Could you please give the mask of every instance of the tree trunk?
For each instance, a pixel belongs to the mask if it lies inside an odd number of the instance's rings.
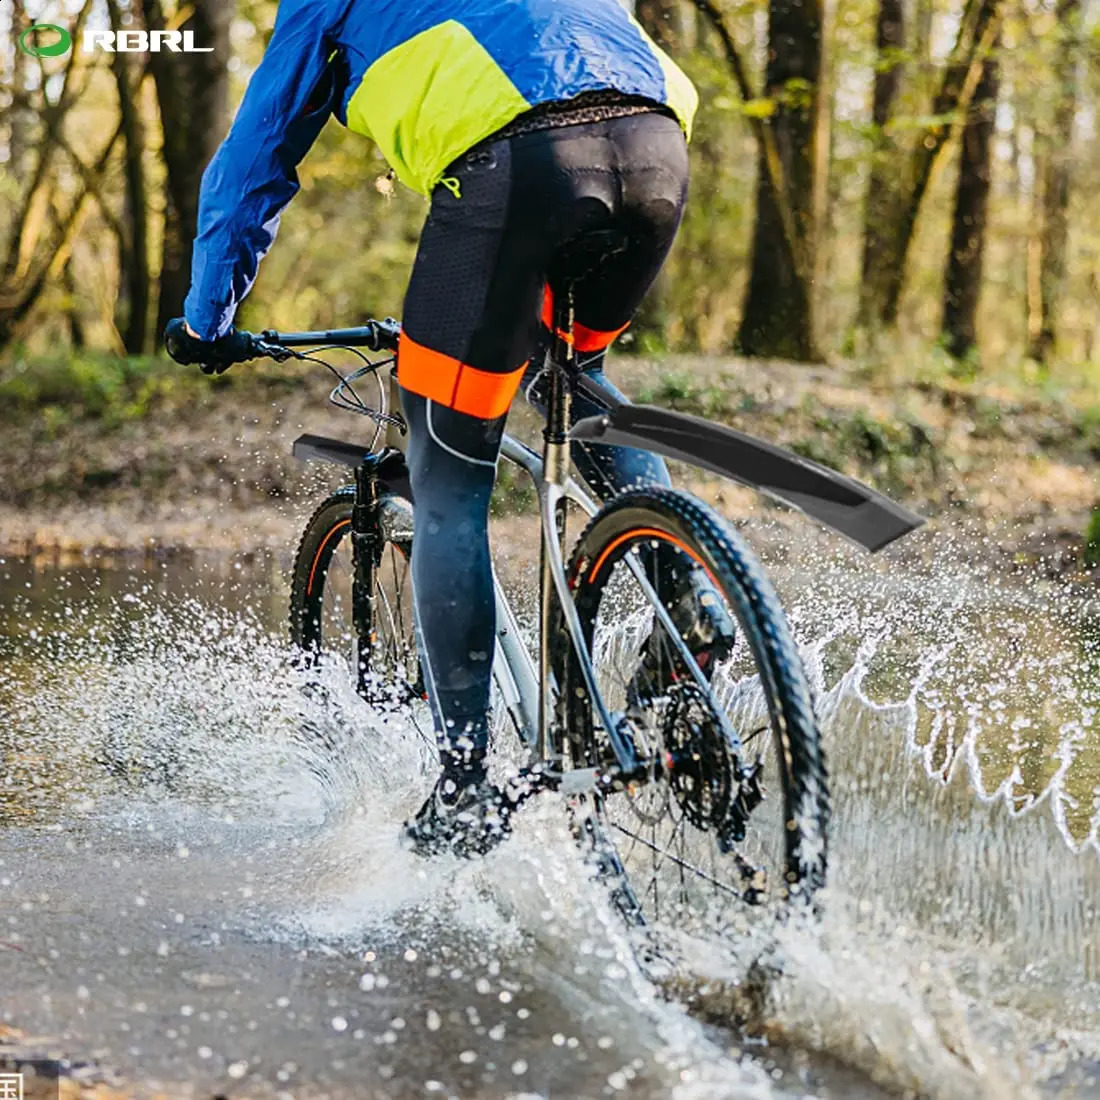
[[[861,291],[860,319],[871,326],[893,326],[896,321],[909,253],[919,214],[933,171],[949,142],[955,115],[968,110],[981,75],[985,57],[991,49],[1000,25],[1000,0],[969,0],[952,52],[931,107],[931,119],[917,134],[915,143],[903,164],[894,170],[900,172],[901,184],[891,192],[891,211],[881,230],[881,240],[870,257]]]
[[[1045,166],[1042,185],[1042,210],[1038,241],[1039,326],[1030,343],[1029,356],[1041,364],[1047,361],[1056,344],[1059,313],[1067,266],[1068,216],[1073,155],[1073,133],[1079,93],[1078,60],[1081,26],[1081,0],[1058,0],[1059,39],[1053,77],[1059,92],[1051,134],[1044,156]]]
[[[935,5],[934,0],[914,0],[912,48],[911,55],[914,59],[922,76],[927,76],[933,70],[931,48]]]
[[[150,54],[149,64],[155,82],[163,132],[162,156],[166,171],[166,209],[157,319],[158,334],[170,319],[180,314],[190,283],[192,249],[198,222],[198,199],[202,173],[226,131],[228,116],[228,81],[229,31],[234,5],[226,0],[192,0],[190,17],[180,25],[180,29],[193,31],[198,44],[215,47],[212,53],[189,54],[186,65],[170,52]],[[147,29],[166,29],[166,19],[161,0],[140,0]]]
[[[865,328],[873,325],[872,308],[876,296],[868,283],[877,271],[883,270],[883,256],[897,205],[896,146],[887,133],[887,125],[891,119],[903,76],[902,52],[905,45],[904,0],[880,0],[876,23],[876,63],[872,100],[873,144],[864,219],[862,270],[858,324]]]
[[[146,353],[149,308],[151,287],[148,251],[148,204],[144,168],[145,132],[137,97],[136,83],[131,80],[129,55],[120,52],[112,54],[112,64],[118,92],[122,133],[125,144],[124,172],[125,178],[124,224],[126,231],[120,241],[120,297],[127,305],[126,323],[122,329],[123,343],[128,353],[138,355]],[[122,26],[118,0],[107,0],[112,26],[117,29]]]
[[[663,348],[667,346],[668,311],[667,306],[669,274],[666,266],[660,273],[643,301],[633,321],[631,332],[635,339],[632,349],[642,352],[653,346]],[[638,0],[635,15],[647,34],[665,51],[674,55],[680,53],[682,47],[683,23],[679,0]]]
[[[1029,200],[1029,214],[1025,263],[1026,287],[1025,301],[1026,311],[1026,326],[1029,354],[1035,349],[1042,330],[1042,295],[1040,281],[1041,259],[1041,230],[1043,215],[1041,180],[1046,174],[1046,154],[1034,131],[1031,140],[1033,175]]]
[[[33,114],[26,106],[14,101],[10,108],[9,141],[9,163],[12,174],[17,183],[23,183],[23,169],[31,144],[31,130],[33,123]],[[17,0],[11,15],[10,27],[12,66],[12,89],[16,94],[27,93],[30,57],[17,47],[19,35],[32,23],[25,13],[25,6],[22,0]]]
[[[770,127],[778,159],[780,189],[789,207],[790,225],[785,225],[767,149],[762,147],[759,156],[756,217],[751,274],[736,347],[742,354],[819,361],[815,335],[812,284],[816,238],[815,213],[819,94],[822,41],[822,0],[769,0],[769,42],[765,95],[776,104]]]
[[[959,173],[956,192],[951,236],[945,276],[942,329],[943,340],[950,354],[957,358],[964,358],[976,344],[976,316],[981,287],[988,204],[991,182],[992,146],[995,129],[1000,76],[998,58],[992,54],[986,59],[962,136]]]
[[[28,90],[27,72],[19,58],[23,56],[13,39],[15,57],[12,88],[13,121],[9,137],[13,144],[11,155],[24,163],[16,179],[21,191],[6,225],[8,239],[0,263],[0,350],[8,345],[37,303],[49,280],[60,274],[61,266],[56,260],[66,246],[65,237],[76,223],[80,207],[76,204],[66,225],[54,225],[54,234],[47,232],[49,210],[56,199],[55,162],[62,150],[74,155],[64,136],[64,123],[77,97],[77,72],[82,54],[74,49],[69,55],[57,91],[50,91],[54,81],[39,82],[33,94]],[[85,0],[71,25],[71,34],[78,40],[92,7],[92,0]],[[13,15],[12,34],[26,14],[22,3]],[[81,206],[93,189],[86,177],[79,201]],[[30,118],[37,122],[33,129],[23,123]],[[94,169],[94,174],[101,174],[104,164]],[[27,111],[23,118],[18,117],[21,109]]]
[[[86,335],[80,311],[76,280],[72,268],[72,262],[71,257],[62,268],[61,283],[65,293],[65,314],[69,329],[69,337],[71,346],[78,351],[86,347]]]
[[[682,42],[684,27],[682,12],[679,0],[636,0],[636,17],[648,34],[661,48],[670,53],[679,49]]]
[[[836,51],[837,0],[824,0],[822,7],[822,54],[818,85],[818,96],[814,210],[815,241],[813,276],[811,288],[814,298],[815,334],[819,336],[829,325],[829,300],[825,289],[833,284],[831,277],[835,239],[834,212],[838,180],[834,168],[835,151],[833,122],[836,112],[836,75],[834,58]]]

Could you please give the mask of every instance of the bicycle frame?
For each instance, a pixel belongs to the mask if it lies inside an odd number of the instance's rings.
[[[573,298],[569,287],[554,295],[556,341],[549,362],[549,389],[542,455],[510,436],[503,436],[501,456],[526,472],[536,488],[542,536],[539,577],[539,651],[537,664],[521,637],[516,618],[494,574],[497,631],[493,675],[505,707],[548,782],[578,790],[642,776],[648,766],[606,708],[566,576],[566,505],[570,500],[589,517],[599,508],[571,475],[570,446],[573,441],[637,447],[706,468],[747,485],[809,515],[874,552],[924,523],[922,519],[862,483],[757,439],[702,419],[647,406],[626,404],[577,370],[573,339]],[[383,451],[364,454],[364,446],[304,435],[293,445],[296,456],[351,466],[356,470],[356,502],[352,523],[355,621],[360,637],[360,688],[368,672],[370,642],[360,625],[372,621],[378,501],[388,492],[412,499],[401,434],[390,424]],[[563,622],[584,687],[617,759],[616,776],[590,769],[562,773],[560,754],[566,732],[553,729],[553,706],[557,691],[551,661],[554,625]],[[719,716],[725,715],[637,560],[626,562],[673,647]],[[294,334],[264,333],[264,338],[289,348],[324,343],[378,347],[376,328]],[[575,388],[605,406],[606,413],[570,425],[571,400]],[[739,744],[738,734],[723,721],[725,737],[735,749]],[[391,408],[400,408],[399,390],[391,373]]]
[[[494,574],[497,632],[493,676],[504,704],[523,740],[539,762],[552,765],[559,762],[551,727],[554,684],[549,659],[555,599],[563,614],[587,687],[597,707],[600,721],[610,730],[623,773],[635,772],[638,763],[631,745],[619,736],[614,723],[604,707],[582,632],[569,592],[564,563],[564,506],[570,500],[587,516],[593,516],[599,507],[570,474],[567,433],[570,391],[562,372],[545,434],[546,440],[542,456],[509,434],[503,437],[500,456],[526,472],[537,492],[543,539],[540,574],[540,662],[538,666],[523,641],[516,617],[498,579]],[[371,621],[374,587],[376,512],[380,498],[391,492],[412,500],[400,434],[390,431],[384,450],[366,454],[362,445],[310,435],[300,436],[293,446],[295,456],[304,460],[321,460],[355,469],[356,501],[352,519],[353,569],[353,613],[361,638],[360,677],[368,675],[369,637],[358,625]],[[567,370],[573,359],[568,354],[564,366],[553,370]],[[399,398],[395,385],[390,392],[395,405]]]

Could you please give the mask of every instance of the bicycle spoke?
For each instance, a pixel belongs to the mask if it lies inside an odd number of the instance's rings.
[[[418,676],[418,663],[410,610],[404,603],[409,597],[406,576],[408,569],[406,556],[390,542],[384,550],[375,575],[372,605],[372,637],[369,651],[360,656],[358,634],[354,622],[354,564],[349,540],[344,539],[335,547],[324,574],[319,639],[321,652],[328,654],[339,654],[347,659],[349,668],[355,676],[361,659],[369,662],[371,677],[383,690],[379,692],[370,689],[368,701],[389,705],[409,703],[416,697],[415,682]]]
[[[389,598],[381,581],[376,584],[376,601],[380,600],[384,608],[390,629],[385,645],[391,651],[387,655],[390,659],[390,665],[387,671],[395,674],[397,670],[397,657],[396,640],[398,627]]]
[[[654,886],[654,893],[656,898],[657,876],[666,858],[671,858],[673,862],[677,862],[676,858],[672,856],[667,847],[663,848],[657,846],[655,841],[656,833],[656,826],[651,827],[651,834],[655,840],[649,845],[652,853],[652,867],[650,879]],[[667,844],[671,844],[683,825],[684,818],[680,817]]]
[[[685,860],[683,864],[684,868],[704,881],[713,884],[717,889],[741,901],[741,895],[730,886],[698,867]],[[649,842],[633,833],[617,823],[611,823],[614,829],[633,839],[645,847],[650,847]],[[676,856],[668,856],[675,863],[680,862]]]
[[[390,561],[395,579],[395,598],[397,603],[399,620],[399,632],[397,636],[403,642],[411,636],[411,631],[407,633],[404,614],[404,599],[403,582],[409,565],[402,553],[399,566],[398,559],[398,552],[394,544],[390,543],[389,547]]]
[[[623,724],[641,758],[653,769],[648,778],[602,800],[599,810],[617,842],[621,862],[649,919],[679,923],[676,913],[707,920],[718,919],[731,898],[764,901],[768,887],[785,881],[785,823],[762,802],[739,810],[743,778],[756,775],[766,754],[772,760],[772,728],[764,718],[766,703],[752,651],[746,645],[710,665],[707,676],[688,666],[687,642],[669,633],[684,619],[685,575],[696,567],[686,559],[673,569],[663,548],[661,563],[648,539],[625,549],[602,582],[593,636],[593,658],[606,706]],[[651,601],[675,590],[682,593],[658,616]],[[724,828],[746,833],[741,843],[720,835]],[[644,565],[639,575],[631,561]]]

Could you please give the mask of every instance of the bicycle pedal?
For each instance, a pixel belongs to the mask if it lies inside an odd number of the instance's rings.
[[[535,764],[528,768],[521,769],[519,773],[511,777],[504,783],[503,792],[510,805],[513,812],[537,795],[545,791],[561,789],[563,777],[559,774],[551,772],[542,764]]]

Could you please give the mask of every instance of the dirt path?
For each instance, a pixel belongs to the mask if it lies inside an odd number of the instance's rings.
[[[979,548],[1010,561],[1043,558],[1054,573],[1078,573],[1082,536],[1096,498],[1095,463],[1100,450],[1100,417],[1069,399],[1043,399],[946,382],[883,384],[844,367],[815,368],[734,360],[679,358],[657,362],[621,358],[613,373],[628,392],[641,399],[720,420],[867,480]],[[290,455],[291,442],[303,431],[365,439],[367,424],[327,406],[327,378],[274,372],[248,374],[215,388],[203,379],[186,378],[133,419],[110,408],[85,417],[46,408],[22,414],[0,431],[0,454],[7,474],[0,488],[0,554],[62,558],[94,552],[143,553],[203,550],[251,551],[291,546],[306,514],[327,485],[339,483],[341,471],[299,465]],[[731,516],[780,514],[718,479],[695,479],[692,484]],[[521,434],[533,435],[533,420],[525,407],[512,417]],[[524,499],[513,484],[501,489],[504,510]]]

